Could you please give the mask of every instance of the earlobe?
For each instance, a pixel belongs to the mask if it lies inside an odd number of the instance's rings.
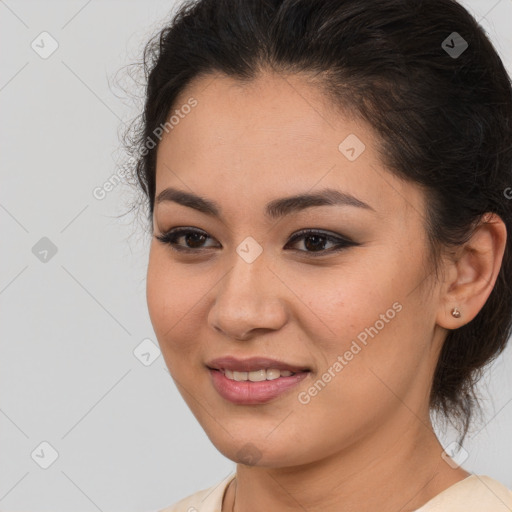
[[[481,310],[491,293],[500,270],[507,239],[506,227],[502,219],[494,213],[487,213],[476,228],[470,240],[457,250],[458,257],[449,263],[452,268],[447,273],[450,277],[444,284],[437,317],[437,324],[447,329],[456,329],[470,322]]]

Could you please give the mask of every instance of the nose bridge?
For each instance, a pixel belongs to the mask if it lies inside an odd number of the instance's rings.
[[[270,272],[266,267],[266,259],[263,253],[263,248],[254,239],[242,241],[236,248],[236,254],[233,255],[232,262],[232,267],[221,285],[218,298],[225,303],[233,302],[236,305],[244,306],[244,310],[259,309],[261,301],[272,299],[267,290],[265,284],[269,277]]]
[[[227,335],[235,337],[242,337],[250,330],[263,328],[278,329],[285,320],[285,311],[278,297],[279,289],[274,288],[275,278],[272,273],[267,267],[267,259],[263,253],[263,249],[255,240],[248,237],[237,246],[232,261],[232,267],[221,281],[218,288],[214,304],[209,313],[211,323],[217,330],[221,330]]]

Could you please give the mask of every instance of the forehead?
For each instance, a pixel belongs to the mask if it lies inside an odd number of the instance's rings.
[[[281,75],[266,73],[247,83],[219,74],[204,76],[190,83],[176,99],[171,113],[179,114],[179,121],[169,133],[165,133],[158,149],[157,164],[157,193],[167,186],[184,186],[197,194],[208,195],[207,191],[221,192],[223,198],[228,199],[230,190],[240,198],[257,204],[257,197],[264,196],[267,200],[317,188],[334,187],[352,194],[384,213],[419,205],[413,203],[421,200],[414,186],[397,179],[382,166],[377,149],[378,140],[370,125],[334,107],[319,88],[298,75]],[[359,154],[356,159],[348,158],[344,152],[347,148],[346,140]],[[191,98],[197,102],[193,108],[180,110]]]
[[[319,108],[318,103],[322,103],[322,94],[296,77],[288,77],[267,73],[249,82],[241,82],[233,78],[218,74],[201,78],[191,83],[178,97],[173,110],[185,104],[192,96],[198,103],[173,131],[174,138],[179,150],[208,153],[212,156],[230,157],[229,151],[237,151],[246,158],[257,157],[263,160],[267,154],[275,158],[276,148],[284,156],[291,157],[290,152],[300,157],[304,157],[314,148],[319,151],[328,151],[331,141],[326,139],[325,131],[332,126],[332,120],[326,118],[327,108]],[[191,143],[185,145],[181,144],[185,138]]]

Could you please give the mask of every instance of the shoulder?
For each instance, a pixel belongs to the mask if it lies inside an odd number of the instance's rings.
[[[158,512],[221,512],[223,497],[228,485],[235,476],[234,473],[216,484],[208,488],[202,489],[184,498],[167,508],[159,510]]]
[[[488,476],[472,474],[468,477],[458,482],[436,496],[423,506],[414,512],[483,512],[509,512],[512,508],[512,491],[500,482]]]

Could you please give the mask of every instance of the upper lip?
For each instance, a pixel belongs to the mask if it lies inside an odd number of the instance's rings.
[[[270,369],[287,370],[292,372],[309,371],[309,368],[300,365],[290,364],[279,360],[263,357],[252,357],[243,359],[239,359],[231,356],[226,356],[211,360],[206,364],[210,369],[238,371],[246,372],[259,370],[262,369]]]

